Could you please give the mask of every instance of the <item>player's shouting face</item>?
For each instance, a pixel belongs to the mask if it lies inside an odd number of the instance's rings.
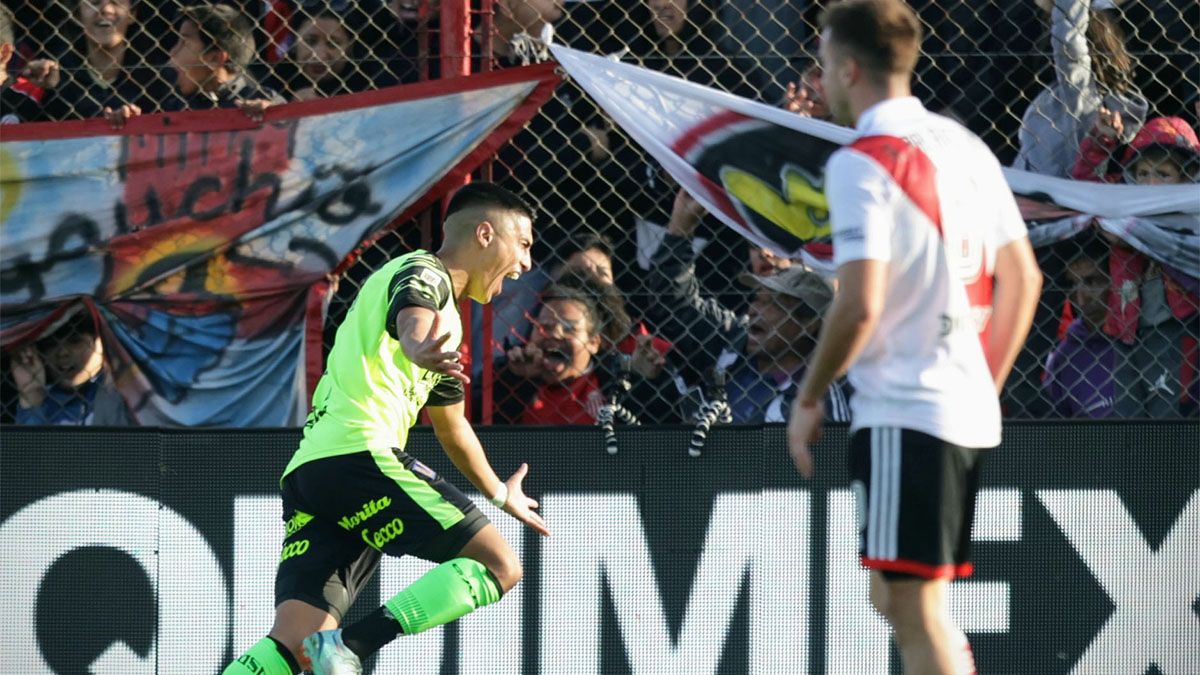
[[[468,292],[470,297],[480,303],[488,303],[501,292],[505,279],[515,279],[531,269],[531,249],[533,240],[531,220],[525,215],[512,211],[498,212],[477,228],[476,235],[482,247],[476,269],[469,283]]]

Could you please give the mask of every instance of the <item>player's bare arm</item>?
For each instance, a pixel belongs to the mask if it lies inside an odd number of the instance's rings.
[[[802,383],[798,399],[809,401],[820,401],[833,380],[845,373],[864,347],[876,326],[883,306],[887,264],[877,260],[864,259],[847,262],[838,268],[838,290],[828,314],[811,364]]]
[[[986,352],[986,358],[998,392],[1002,389],[1017,356],[1027,336],[1039,300],[1043,278],[1028,238],[1020,238],[1005,245],[997,253],[994,277],[993,308]]]
[[[523,463],[507,481],[501,481],[491,466],[478,439],[464,413],[466,404],[460,402],[452,405],[426,408],[436,436],[457,469],[483,494],[496,504],[498,496],[506,496],[502,509],[545,537],[551,534],[541,516],[534,511],[539,505],[537,501],[524,495],[522,483],[529,466]]]
[[[798,394],[794,401],[788,425],[789,449],[798,471],[807,478],[813,475],[813,464],[808,444],[818,440],[824,416],[823,401],[826,391],[835,379],[846,372],[862,350],[875,329],[883,306],[887,263],[878,260],[862,259],[845,263],[838,268],[839,289],[825,319],[821,334]]]
[[[460,361],[461,355],[457,350],[445,350],[445,344],[450,337],[450,331],[440,332],[440,314],[424,307],[413,306],[402,309],[397,316],[397,333],[404,355],[416,365],[424,369],[454,377],[465,384],[469,383],[470,379]]]

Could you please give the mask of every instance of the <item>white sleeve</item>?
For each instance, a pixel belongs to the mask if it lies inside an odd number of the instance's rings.
[[[986,151],[988,172],[990,180],[989,189],[995,196],[996,227],[993,232],[994,242],[996,250],[1015,240],[1028,236],[1028,228],[1021,214],[1014,195],[1003,174],[1002,168],[990,151]]]
[[[833,154],[827,163],[825,175],[826,195],[830,211],[834,263],[839,266],[850,261],[865,259],[889,261],[892,255],[892,235],[895,219],[895,211],[892,196],[894,192],[890,175],[873,160],[853,150],[841,149]]]

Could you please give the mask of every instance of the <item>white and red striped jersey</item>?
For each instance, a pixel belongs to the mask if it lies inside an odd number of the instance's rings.
[[[898,98],[882,102],[863,112],[857,124],[858,138],[832,155],[826,168],[825,185],[831,216],[835,264],[870,258],[887,263],[885,298],[879,323],[848,374],[855,391],[852,401],[852,429],[886,426],[914,429],[963,447],[990,448],[1000,443],[1000,412],[998,400],[983,349],[991,312],[992,278],[997,250],[1028,232],[998,162],[980,139],[955,121],[927,112],[916,98]]]

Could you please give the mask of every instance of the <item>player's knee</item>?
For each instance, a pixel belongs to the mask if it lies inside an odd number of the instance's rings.
[[[276,609],[276,617],[268,636],[288,650],[297,663],[306,664],[307,660],[303,653],[302,644],[304,639],[316,631],[337,628],[338,622],[331,614],[299,600],[289,599],[280,604]]]
[[[276,641],[275,642],[287,651],[295,663],[305,668],[311,664],[308,658],[304,655],[302,645],[303,640],[306,635],[300,635],[285,631],[280,633],[273,629],[268,636]]]
[[[518,584],[523,576],[523,568],[519,560],[514,553],[509,552],[504,555],[499,556],[488,565],[489,570],[501,587],[503,593],[506,593]]]

